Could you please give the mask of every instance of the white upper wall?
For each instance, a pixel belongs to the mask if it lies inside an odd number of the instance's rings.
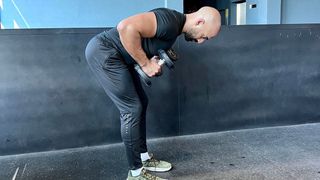
[[[96,0],[92,1],[84,0],[4,0],[0,0],[0,2],[3,2],[2,6],[1,17],[2,24],[8,29],[16,27],[25,28],[70,28],[103,27],[112,27],[116,26],[118,22],[127,17],[137,13],[145,12],[158,7],[167,7],[178,11],[183,12],[183,0],[136,0],[132,1],[124,0]]]
[[[296,24],[315,23],[320,23],[320,10],[319,12],[320,4],[320,0],[282,0],[282,16],[281,20],[283,24]]]

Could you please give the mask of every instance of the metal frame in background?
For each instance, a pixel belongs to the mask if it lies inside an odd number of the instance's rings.
[[[0,6],[0,29],[2,29],[2,20],[1,22],[2,18],[1,20],[2,8],[4,7]],[[2,0],[0,0],[0,4],[2,4],[2,1],[1,3]]]

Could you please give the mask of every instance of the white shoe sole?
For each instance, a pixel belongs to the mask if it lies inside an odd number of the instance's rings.
[[[169,179],[165,179],[161,178],[163,180],[167,180]],[[125,179],[128,180],[128,179],[129,178]]]
[[[165,180],[169,180],[167,179],[162,179]],[[127,178],[126,180],[128,180]]]

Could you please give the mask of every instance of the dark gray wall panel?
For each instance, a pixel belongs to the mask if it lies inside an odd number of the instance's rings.
[[[163,77],[153,78],[153,88],[146,88],[150,101],[147,117],[147,137],[160,137],[247,128],[319,122],[320,92],[319,56],[320,52],[320,25],[278,25],[276,26],[239,26],[223,27],[217,38],[200,45],[185,42],[182,38],[174,46],[180,57],[173,72],[164,69]],[[94,35],[102,31],[102,29],[41,29],[37,30],[0,30],[0,155],[87,146],[120,142],[120,132],[119,113],[97,82],[90,71],[84,58],[84,49],[89,39]]]
[[[102,29],[54,29],[50,30],[8,30],[0,32],[0,130],[0,154],[9,154],[75,147],[120,142],[120,124],[118,111],[106,95],[90,71],[84,57],[84,51],[87,41],[96,34],[102,31]],[[178,131],[177,116],[177,102],[178,92],[170,89],[176,87],[167,80],[154,82],[154,88],[159,90],[148,92],[151,97],[148,118],[148,132],[149,137],[169,136],[176,135]],[[159,101],[166,101],[162,104],[154,103]],[[164,79],[169,76],[165,74]]]
[[[295,25],[287,26],[252,26],[224,27],[216,39],[199,45],[187,43],[182,40],[177,46],[181,61],[178,67],[179,73],[181,77],[180,82],[180,134],[199,133],[233,129],[313,122],[319,122],[320,92],[320,62],[320,25]]]

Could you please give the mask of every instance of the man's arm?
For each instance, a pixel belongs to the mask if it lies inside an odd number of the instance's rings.
[[[117,30],[118,30],[121,42],[128,53],[132,56],[141,67],[147,66],[150,61],[146,55],[146,54],[143,49],[141,43],[141,39],[144,38],[149,38],[154,37],[156,33],[157,25],[155,14],[152,12],[145,12],[147,13],[138,14],[127,18],[121,21],[117,26]]]

